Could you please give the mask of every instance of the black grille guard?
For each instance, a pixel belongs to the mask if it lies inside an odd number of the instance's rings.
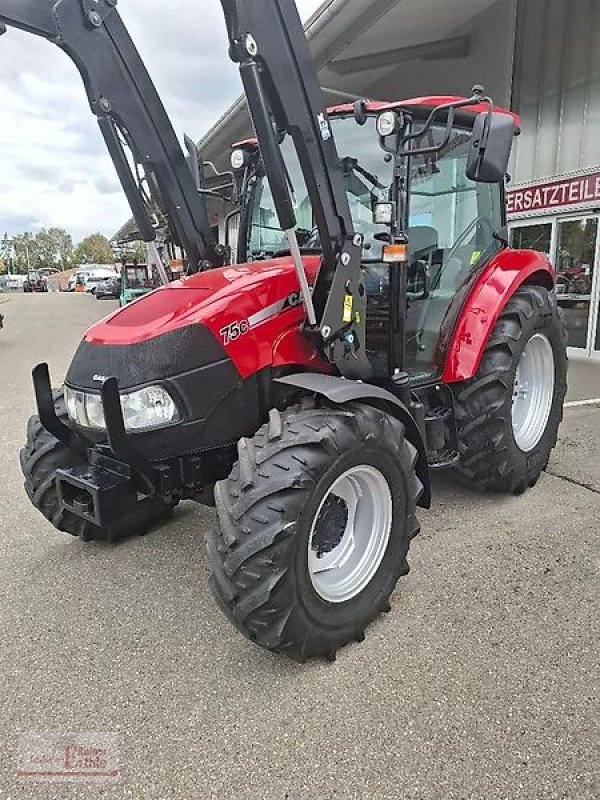
[[[37,407],[42,426],[52,435],[70,449],[82,457],[86,463],[95,462],[98,467],[108,472],[114,471],[113,459],[129,467],[139,476],[149,496],[156,495],[156,478],[152,464],[137,451],[126,431],[117,379],[113,377],[105,379],[101,387],[101,397],[106,427],[108,445],[96,445],[81,434],[61,421],[56,412],[48,364],[42,363],[35,367],[32,374]],[[105,452],[109,449],[109,458],[98,458],[97,451]],[[95,458],[91,457],[91,451],[95,452]]]

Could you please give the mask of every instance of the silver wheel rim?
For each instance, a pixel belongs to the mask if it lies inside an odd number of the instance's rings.
[[[517,368],[513,394],[512,417],[513,432],[517,446],[524,452],[529,452],[538,445],[545,432],[551,412],[555,386],[555,367],[552,346],[547,336],[538,332],[528,341]]]
[[[374,467],[363,465],[348,470],[333,483],[321,502],[313,520],[308,546],[308,568],[313,587],[323,600],[333,603],[343,603],[355,597],[367,587],[380,567],[390,539],[393,516],[392,497],[388,482],[382,473]]]

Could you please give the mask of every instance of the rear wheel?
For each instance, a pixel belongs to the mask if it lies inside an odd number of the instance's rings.
[[[313,656],[334,659],[338,649],[350,641],[363,641],[365,627],[381,612],[390,611],[389,598],[400,576],[408,573],[407,555],[411,539],[417,534],[416,505],[422,489],[415,470],[417,451],[406,439],[402,423],[378,410],[358,403],[343,407],[319,406],[310,401],[281,413],[272,411],[269,423],[252,439],[239,442],[239,460],[228,479],[217,485],[215,494],[219,524],[206,538],[212,589],[222,610],[238,629],[261,647],[285,654],[301,662]]]
[[[506,305],[491,336],[476,378],[456,388],[456,410],[462,458],[455,471],[471,484],[486,489],[520,494],[535,484],[548,463],[550,454],[556,443],[567,387],[566,339],[563,322],[554,293],[540,286],[522,286]]]
[[[131,513],[109,530],[105,530],[63,509],[59,501],[56,486],[56,470],[61,469],[69,469],[80,465],[82,458],[65,446],[42,427],[38,417],[34,416],[29,421],[27,429],[27,442],[20,454],[20,461],[25,480],[25,490],[33,505],[59,530],[80,538],[85,541],[98,540],[107,540],[114,541],[134,535],[144,535],[153,525],[166,518],[172,513],[174,507],[157,498],[147,499],[138,504]],[[68,424],[68,417],[63,392],[59,391],[55,393],[55,409],[62,421]]]

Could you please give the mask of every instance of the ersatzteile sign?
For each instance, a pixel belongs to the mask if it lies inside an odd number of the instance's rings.
[[[600,204],[600,172],[591,174],[562,179],[546,183],[507,190],[507,212],[509,216],[513,215],[540,212],[573,206]]]

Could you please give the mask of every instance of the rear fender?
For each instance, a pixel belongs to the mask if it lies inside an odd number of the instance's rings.
[[[407,439],[418,450],[417,475],[425,488],[418,504],[425,509],[431,507],[431,485],[426,447],[419,428],[413,416],[404,404],[393,394],[377,386],[324,374],[302,373],[279,378],[276,382],[301,389],[309,393],[317,394],[337,405],[344,405],[353,401],[361,401],[379,408],[393,415],[405,426]]]
[[[455,383],[471,379],[477,374],[484,352],[497,321],[506,304],[521,285],[528,284],[538,285],[553,290],[555,283],[555,273],[551,264],[543,254],[534,251],[505,249],[489,262],[475,283],[461,310],[447,349],[442,376],[443,383]]]

